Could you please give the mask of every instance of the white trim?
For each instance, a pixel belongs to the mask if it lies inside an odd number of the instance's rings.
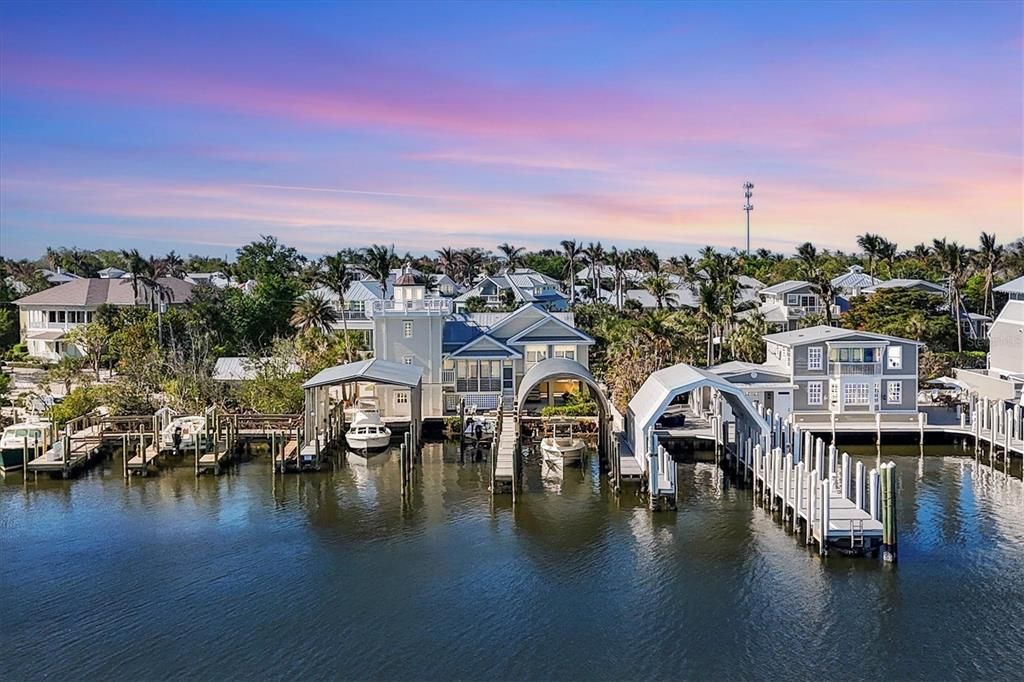
[[[507,340],[508,345],[524,345],[532,343],[542,343],[552,345],[570,345],[569,339],[561,339],[555,340],[547,339],[540,341],[523,340],[521,339],[550,321],[570,332],[575,335],[575,339],[571,343],[574,345],[593,345],[596,341],[581,331],[544,311],[545,317],[521,332]]]
[[[487,334],[481,334],[457,349],[447,354],[447,357],[453,359],[486,359],[481,357],[465,358],[460,358],[458,354],[471,348],[476,344],[486,340],[496,345],[499,350],[503,350],[508,352],[509,356],[502,356],[503,358],[512,359],[523,359],[523,354],[519,351],[510,347],[501,341]]]

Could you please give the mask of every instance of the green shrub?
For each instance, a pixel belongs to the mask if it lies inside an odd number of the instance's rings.
[[[457,416],[448,416],[444,418],[444,427],[447,432],[454,433],[459,433],[462,427],[461,418]]]
[[[572,402],[568,404],[560,406],[546,406],[541,409],[541,415],[545,417],[556,416],[569,416],[573,417],[596,416],[598,413],[596,401],[591,400],[579,402]]]
[[[17,343],[10,348],[5,355],[8,360],[18,362],[26,360],[28,357],[28,349],[26,343]]]
[[[60,403],[53,406],[50,410],[51,419],[55,424],[59,428],[69,421],[86,414],[100,406],[103,402],[104,390],[98,386],[81,386],[72,390]]]

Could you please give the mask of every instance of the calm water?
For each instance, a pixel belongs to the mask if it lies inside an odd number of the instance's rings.
[[[392,453],[316,475],[272,477],[268,460],[257,458],[225,476],[196,479],[187,465],[125,485],[117,458],[74,482],[44,481],[24,489],[17,475],[0,484],[3,666],[5,678],[258,678],[294,676],[403,679],[442,678],[596,678],[607,679],[718,678],[1020,678],[1024,672],[1024,490],[1018,471],[1010,478],[957,456],[895,456],[900,478],[900,564],[895,570],[871,559],[817,558],[751,503],[750,492],[729,487],[712,464],[681,464],[679,512],[653,515],[629,494],[616,501],[589,470],[559,487],[546,486],[533,472],[519,504],[492,503],[487,488],[488,466],[460,463],[454,447],[429,444],[411,501],[401,500],[397,457]]]

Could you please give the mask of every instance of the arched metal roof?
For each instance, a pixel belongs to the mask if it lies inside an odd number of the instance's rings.
[[[604,415],[610,415],[609,405],[606,398],[589,370],[577,361],[564,358],[550,358],[542,361],[533,366],[524,376],[520,384],[517,400],[517,409],[521,411],[528,395],[536,386],[545,381],[563,378],[571,378],[581,381],[590,387]]]
[[[708,386],[718,390],[726,399],[734,413],[741,413],[765,430],[769,428],[741,388],[706,370],[681,363],[652,373],[631,400],[628,407],[632,417],[629,438],[636,454],[644,452],[649,439],[650,429],[675,397],[701,387]]]

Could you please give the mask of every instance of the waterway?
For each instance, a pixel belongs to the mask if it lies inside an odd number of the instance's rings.
[[[611,495],[592,465],[558,485],[547,483],[531,468],[520,501],[491,501],[486,462],[461,462],[453,444],[430,443],[409,499],[403,501],[396,452],[311,475],[272,476],[269,460],[260,456],[219,477],[194,477],[189,463],[125,484],[117,455],[77,480],[23,484],[19,474],[0,482],[0,625],[5,679],[255,679],[295,677],[370,679],[804,679],[880,677],[895,679],[1020,679],[1024,673],[1024,490],[1019,470],[993,471],[951,446],[931,448],[923,459],[913,448],[885,450],[898,463],[900,543],[896,568],[869,558],[818,557],[753,504],[749,490],[731,487],[712,462],[680,464],[679,512],[651,514],[634,494]]]

